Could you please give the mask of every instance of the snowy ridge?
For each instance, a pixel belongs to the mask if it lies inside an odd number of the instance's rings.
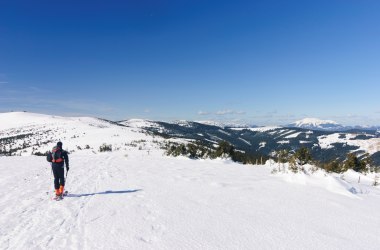
[[[57,116],[38,114],[34,113],[20,112],[11,112],[7,113],[0,113],[0,119],[1,121],[0,126],[0,130],[12,129],[16,128],[20,128],[29,126],[42,125],[54,123],[66,122],[67,120],[76,119],[81,119],[79,118],[68,118]]]
[[[14,154],[21,155],[30,155],[37,152],[44,153],[52,148],[58,140],[64,141],[64,149],[70,152],[84,151],[97,152],[100,146],[104,143],[110,145],[115,149],[127,149],[128,145],[136,141],[146,141],[147,147],[154,147],[147,141],[152,141],[151,137],[146,135],[143,130],[139,129],[142,124],[150,124],[145,122],[134,122],[134,127],[117,126],[116,124],[100,119],[88,117],[64,117],[18,112],[12,113],[0,113],[0,120],[5,122],[1,123],[0,139],[8,138],[12,142],[2,145],[6,150],[14,149]],[[160,147],[156,144],[155,147]]]
[[[250,126],[246,124],[241,123],[227,122],[208,121],[206,119],[205,121],[199,120],[201,121],[196,121],[194,122],[206,125],[214,126],[222,128],[227,128],[225,127],[232,128],[249,128]]]
[[[264,132],[266,132],[274,130],[281,128],[283,127],[277,126],[266,126],[264,127],[259,127],[251,128],[253,127],[245,128],[231,128],[234,130],[238,131],[242,130],[247,129],[251,131]]]
[[[224,128],[224,125],[222,123],[214,121],[209,121],[205,120],[203,121],[199,120],[201,121],[195,121],[195,122],[206,125],[214,126]]]
[[[118,122],[119,124],[130,127],[137,128],[157,127],[158,127],[158,124],[152,121],[143,119],[128,119],[130,120],[120,121]]]
[[[323,120],[315,118],[305,118],[301,120],[295,122],[295,125],[300,127],[303,126],[314,126],[316,127],[321,126],[327,124],[340,125],[334,121],[330,120]]]

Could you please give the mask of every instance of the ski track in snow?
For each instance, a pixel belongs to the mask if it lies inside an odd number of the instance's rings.
[[[373,187],[366,195],[355,195],[330,177],[324,181],[329,184],[325,189],[317,177],[303,177],[299,175],[269,175],[271,168],[239,165],[226,160],[190,160],[182,157],[176,158],[163,157],[160,151],[151,152],[148,157],[147,152],[135,150],[125,157],[125,152],[104,153],[93,155],[75,154],[71,156],[71,166],[67,181],[68,197],[61,201],[51,201],[53,182],[49,166],[43,157],[0,157],[0,210],[0,249],[277,249],[377,249],[380,218],[378,210],[380,190]]]
[[[73,163],[68,176],[67,188],[69,189],[69,195],[64,200],[56,202],[50,199],[54,196],[53,190],[46,195],[46,190],[52,190],[52,177],[50,173],[50,167],[41,167],[40,164],[47,165],[37,157],[18,158],[19,164],[35,166],[32,176],[27,172],[21,173],[13,170],[14,176],[8,175],[7,179],[1,181],[2,185],[11,187],[12,193],[3,193],[1,200],[2,215],[0,220],[2,225],[0,243],[1,249],[94,249],[107,249],[110,243],[113,249],[120,249],[127,244],[123,241],[123,245],[118,246],[113,243],[119,242],[121,238],[131,239],[131,232],[125,229],[126,225],[130,225],[135,218],[128,219],[128,213],[136,215],[138,213],[143,215],[146,224],[154,220],[154,210],[151,211],[149,202],[144,202],[143,190],[129,189],[125,185],[127,177],[119,158],[109,156],[104,159],[100,157],[94,157],[90,160],[83,156],[72,159]],[[138,246],[138,242],[150,242],[155,237],[151,232],[135,231],[135,242],[131,241],[129,246]],[[161,228],[153,223],[150,227],[154,232]],[[6,160],[17,159],[13,157]],[[113,220],[112,224],[106,223]],[[19,179],[18,183],[13,179]],[[132,211],[128,212],[128,206]],[[75,163],[79,161],[80,165]]]

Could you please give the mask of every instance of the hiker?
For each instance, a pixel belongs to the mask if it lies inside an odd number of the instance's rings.
[[[52,170],[54,177],[54,181],[55,193],[57,197],[61,197],[63,195],[64,191],[65,182],[64,169],[64,165],[66,165],[66,170],[69,171],[69,162],[68,153],[62,149],[62,142],[59,141],[55,147],[53,147],[53,149],[51,153],[49,152],[47,156],[47,161],[51,162]]]

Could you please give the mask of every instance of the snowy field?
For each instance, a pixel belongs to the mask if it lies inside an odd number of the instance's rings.
[[[370,186],[370,178],[362,177],[362,183],[355,186],[330,176],[315,175],[270,174],[273,167],[245,166],[223,160],[196,161],[183,158],[167,158],[159,151],[151,152],[137,150],[126,152],[103,153],[91,156],[79,153],[71,155],[71,167],[67,181],[68,197],[61,201],[51,201],[53,186],[50,168],[44,157],[29,156],[19,157],[0,157],[0,249],[380,249],[380,189]],[[355,173],[347,174],[346,180],[356,181]]]
[[[26,144],[27,148],[21,148],[14,154],[22,156],[0,157],[0,249],[210,249],[380,249],[380,188],[372,186],[375,175],[359,175],[353,171],[340,175],[332,175],[319,171],[313,174],[272,173],[272,169],[282,169],[282,165],[270,164],[263,166],[242,165],[226,160],[191,160],[183,157],[173,158],[165,156],[159,146],[166,141],[158,137],[154,138],[143,131],[146,121],[132,120],[125,122],[126,127],[93,118],[68,118],[26,113],[1,113],[0,138],[15,138],[11,145],[14,149]],[[53,179],[50,167],[45,158],[29,155],[35,150],[44,152],[52,147],[58,138],[63,140],[64,148],[70,151],[70,168],[66,185],[70,195],[61,201],[53,201]],[[112,144],[114,151],[101,153],[97,150],[102,143]],[[85,150],[87,143],[91,148]]]

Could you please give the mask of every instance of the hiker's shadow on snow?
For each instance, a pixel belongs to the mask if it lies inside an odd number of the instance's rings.
[[[109,190],[102,192],[91,193],[79,194],[68,194],[67,197],[75,197],[75,198],[91,196],[97,195],[101,195],[118,194],[122,194],[133,193],[138,192],[143,190],[141,189],[137,189],[133,190],[119,190],[117,191]]]

